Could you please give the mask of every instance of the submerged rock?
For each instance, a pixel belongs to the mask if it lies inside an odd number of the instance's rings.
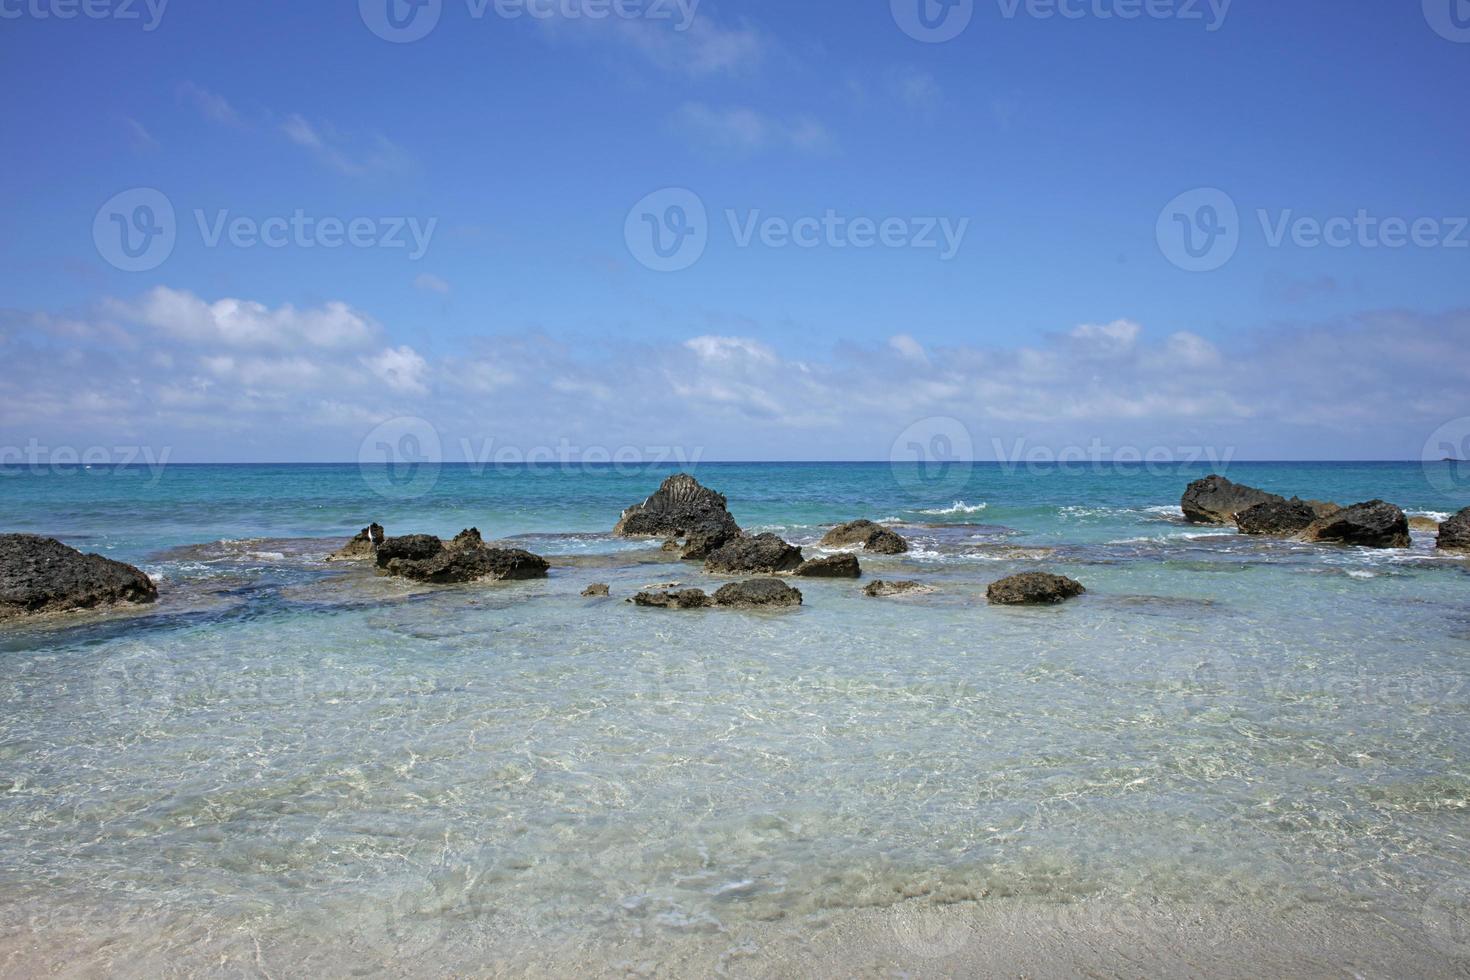
[[[612,532],[621,537],[647,537],[682,538],[700,535],[724,535],[726,539],[740,532],[738,525],[728,510],[726,497],[701,485],[689,474],[678,474],[667,479],[656,492],[643,503],[626,510]]]
[[[707,558],[705,566],[706,571],[719,574],[774,573],[795,571],[803,562],[802,549],[792,545],[770,532],[753,537],[744,536],[733,539],[712,552]]]
[[[834,528],[825,535],[820,543],[820,547],[830,548],[862,547],[871,553],[892,555],[906,553],[909,549],[908,543],[903,537],[892,530],[869,520],[857,520]]]
[[[601,583],[597,583],[590,586],[582,592],[582,597],[587,598],[606,597],[610,597],[610,589],[609,585]]]
[[[549,565],[544,559],[521,549],[492,548],[485,545],[478,530],[473,528],[463,532],[447,544],[432,535],[415,535],[387,539],[376,549],[378,574],[404,578],[429,584],[457,584],[488,580],[526,580],[548,577]]]
[[[862,573],[858,559],[853,554],[843,554],[806,561],[794,572],[798,577],[820,578],[860,578]]]
[[[879,580],[871,583],[863,590],[866,596],[874,598],[880,598],[911,594],[925,594],[932,593],[936,589],[916,581],[895,581],[891,582]]]
[[[1219,475],[1212,475],[1189,485],[1181,500],[1181,507],[1187,520],[1196,523],[1227,524],[1234,523],[1236,515],[1249,508],[1264,503],[1284,503],[1286,499],[1278,495],[1235,483]]]
[[[687,589],[676,592],[640,592],[628,601],[640,607],[675,609],[689,609],[706,608],[713,604],[711,597],[700,589]]]
[[[1242,533],[1250,535],[1276,535],[1285,536],[1301,532],[1319,518],[1318,512],[1307,502],[1294,498],[1289,500],[1266,502],[1247,508],[1236,515],[1236,524]]]
[[[1437,545],[1438,550],[1470,553],[1470,508],[1465,508],[1439,526]]]
[[[1431,517],[1410,515],[1408,518],[1410,530],[1428,533],[1437,533],[1440,528],[1440,522]]]
[[[1052,574],[1032,572],[1013,576],[994,583],[987,590],[987,598],[992,604],[1009,605],[1051,604],[1059,603],[1083,594],[1086,590],[1078,581]]]
[[[1411,544],[1408,520],[1403,510],[1379,499],[1342,508],[1329,516],[1317,520],[1300,533],[1300,539],[1309,542],[1335,543],[1378,548],[1408,548]]]
[[[716,605],[724,607],[759,608],[792,607],[803,605],[803,596],[800,591],[776,579],[759,579],[724,586],[715,593],[714,600]]]
[[[0,534],[0,620],[45,612],[79,610],[119,603],[151,603],[158,598],[157,588],[149,577],[136,567],[93,554],[84,554],[54,539],[28,534]]]
[[[343,547],[326,558],[329,562],[350,561],[364,561],[373,559],[377,548],[385,540],[385,530],[381,525],[374,523],[360,532]]]

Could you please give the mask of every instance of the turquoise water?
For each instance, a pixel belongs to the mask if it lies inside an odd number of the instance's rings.
[[[1205,467],[923,468],[882,464],[700,465],[746,528],[776,530],[812,553],[826,525],[863,516],[887,521],[913,542],[910,556],[862,559],[868,577],[921,579],[935,591],[903,600],[867,600],[854,582],[800,582],[807,604],[786,614],[642,611],[618,600],[652,583],[719,584],[644,542],[615,541],[606,531],[669,470],[444,468],[420,481],[356,467],[205,467],[11,474],[0,478],[0,528],[42,533],[140,565],[160,581],[161,601],[148,611],[10,628],[0,635],[0,812],[0,962],[6,971],[307,975],[377,969],[430,973],[532,961],[547,950],[583,950],[586,973],[612,950],[650,969],[696,954],[742,963],[781,927],[815,927],[854,912],[946,905],[1046,910],[1098,903],[1220,909],[1268,924],[1311,909],[1344,923],[1393,922],[1409,944],[1465,964],[1470,820],[1470,565],[1434,553],[1432,533],[1402,552],[1344,549],[1251,539],[1181,523],[1178,495]],[[375,519],[393,532],[450,535],[469,525],[555,559],[549,581],[428,591],[320,560],[343,539]],[[1224,472],[1241,483],[1345,503],[1381,496],[1413,513],[1445,515],[1468,504],[1458,472],[1433,464],[1236,464]],[[1005,610],[984,603],[984,586],[1005,574],[1039,568],[1080,578],[1089,594],[1059,609]],[[965,939],[897,929],[888,937],[896,962],[943,963]],[[593,581],[611,584],[612,602],[580,598]]]

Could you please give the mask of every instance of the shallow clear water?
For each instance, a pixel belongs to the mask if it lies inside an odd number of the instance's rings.
[[[787,614],[641,611],[619,600],[652,583],[717,583],[647,545],[606,535],[622,508],[653,491],[664,472],[443,470],[425,497],[384,497],[357,467],[179,467],[163,472],[5,476],[0,527],[57,535],[77,546],[139,563],[161,581],[162,601],[150,611],[0,632],[0,812],[0,924],[12,945],[55,937],[46,961],[144,973],[161,963],[190,972],[294,972],[254,958],[322,942],[344,951],[326,972],[391,961],[429,972],[466,947],[483,957],[565,945],[735,951],[770,923],[821,922],[846,911],[966,902],[1067,905],[1097,900],[1244,911],[1266,919],[1308,909],[1403,922],[1427,950],[1470,956],[1464,917],[1470,812],[1470,564],[1437,556],[1425,534],[1407,551],[1374,552],[1255,540],[1179,521],[1179,492],[1204,470],[922,471],[878,465],[729,465],[698,468],[746,527],[773,528],[811,550],[824,525],[861,516],[891,520],[916,546],[908,557],[863,560],[868,577],[923,579],[935,592],[902,600],[868,600],[852,582],[801,581],[806,606]],[[396,532],[453,533],[470,524],[556,559],[548,582],[425,591],[319,560],[342,538],[374,519]],[[1457,511],[1461,485],[1413,464],[1233,464],[1229,477],[1269,489],[1344,502],[1383,496],[1418,514]],[[1007,573],[1044,568],[1082,579],[1090,593],[1059,609],[989,608],[984,586]],[[592,581],[611,583],[613,601],[580,598]]]

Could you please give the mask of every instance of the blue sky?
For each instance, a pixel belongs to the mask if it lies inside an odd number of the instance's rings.
[[[691,446],[708,458],[886,458],[904,429],[961,422],[984,458],[997,438],[1053,446],[1210,447],[1256,458],[1416,458],[1431,432],[1470,414],[1470,229],[1470,132],[1463,109],[1470,58],[1470,2],[978,0],[948,10],[935,0],[635,3],[599,19],[587,0],[539,0],[538,16],[502,16],[511,1],[441,0],[428,35],[403,44],[378,36],[389,0],[215,4],[102,0],[64,20],[81,0],[0,0],[6,170],[1,211],[0,444],[170,446],[175,460],[353,460],[372,431],[396,419],[426,419],[454,459],[468,440],[515,446]],[[635,233],[669,218],[669,187],[693,192],[704,250],[658,272]],[[172,250],[129,272],[116,237],[139,216],[140,188],[172,207]],[[956,37],[934,44],[906,33],[921,2],[942,31],[970,18]],[[326,248],[321,222],[359,223],[361,244]],[[841,230],[782,247],[783,229],[826,219]],[[889,223],[893,244],[862,247],[861,222]],[[252,236],[300,217],[275,248]],[[1213,248],[1194,261],[1181,248],[1185,230]],[[1335,221],[1342,247],[1320,243],[1312,228]],[[742,245],[740,229],[777,222]]]

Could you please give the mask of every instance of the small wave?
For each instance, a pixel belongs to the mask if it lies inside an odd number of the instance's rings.
[[[957,500],[950,507],[921,510],[917,513],[928,515],[943,516],[961,514],[971,514],[980,512],[988,508],[988,503],[983,502],[975,505],[969,505],[961,500]]]
[[[1414,517],[1420,517],[1430,519],[1440,523],[1444,523],[1450,519],[1452,515],[1446,512],[1432,511],[1410,511],[1407,516]]]
[[[1180,505],[1157,505],[1143,508],[1144,512],[1149,514],[1183,519],[1185,513]]]

